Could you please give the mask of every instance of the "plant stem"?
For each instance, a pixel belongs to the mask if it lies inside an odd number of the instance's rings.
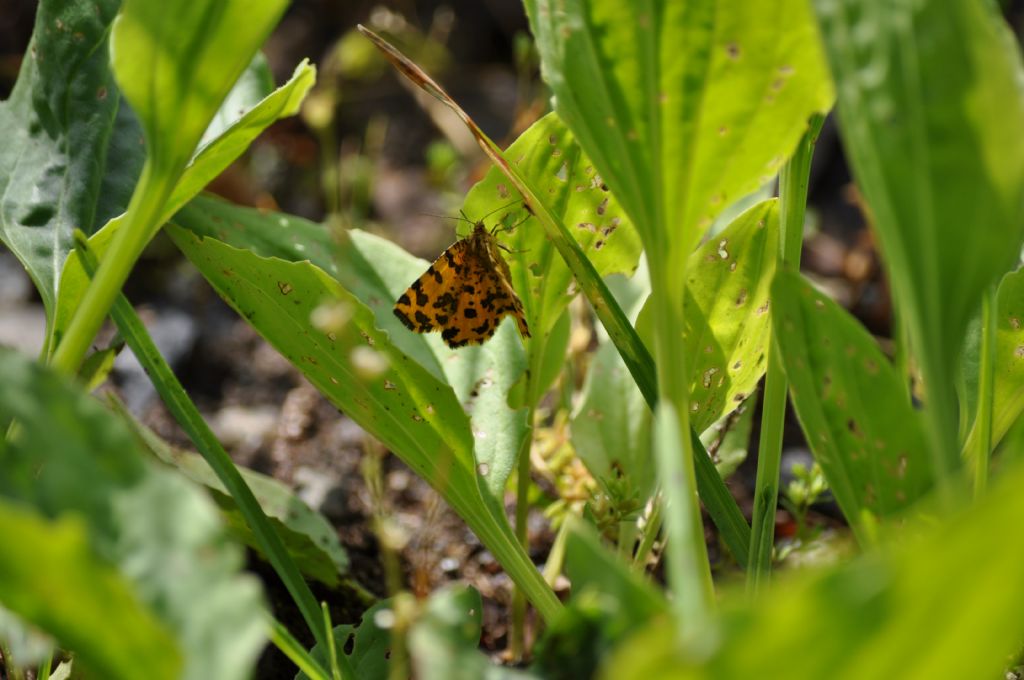
[[[546,334],[530,341],[528,348],[529,362],[525,390],[528,411],[527,416],[528,427],[517,458],[515,530],[516,537],[526,554],[529,555],[528,515],[529,511],[530,454],[535,426],[536,407],[541,395],[536,394],[548,336]],[[516,586],[513,592],[512,617],[509,642],[509,649],[515,662],[521,660],[526,650],[525,628],[526,618],[526,597],[521,587]]]
[[[563,569],[568,532],[569,522],[563,522],[560,527],[549,552],[543,573],[544,579],[550,587],[554,588],[556,582]]]
[[[782,441],[788,385],[782,363],[777,341],[773,333],[770,343],[763,405],[751,533],[750,561],[747,576],[748,592],[755,592],[765,584],[770,574],[772,553],[774,545],[774,525],[780,473]],[[815,143],[825,117],[816,113],[808,122],[808,128],[790,159],[780,172],[780,230],[778,268],[788,267],[798,271],[800,259],[810,166]]]
[[[114,296],[112,315],[121,335],[151,379],[154,386],[169,410],[216,474],[234,500],[258,543],[293,598],[319,645],[326,645],[328,632],[323,627],[321,610],[300,571],[250,489],[234,464],[194,405],[153,342],[128,300],[119,293]],[[76,232],[76,240],[85,270],[91,275],[96,265],[95,256],[89,251],[84,234]]]
[[[631,562],[633,557],[634,549],[638,533],[636,519],[619,520],[619,528],[617,540],[617,551],[620,556],[626,562]]]
[[[662,503],[660,498],[655,497],[655,501],[653,505],[642,534],[640,543],[633,557],[633,563],[634,567],[643,572],[646,566],[646,561],[660,532],[663,520]]]
[[[148,241],[174,185],[172,174],[158,171],[147,159],[127,210],[125,221],[114,237],[109,249],[101,262],[70,322],[64,337],[59,339],[51,364],[58,371],[71,375],[77,372],[90,346],[138,258]]]
[[[992,433],[994,390],[994,374],[996,347],[996,312],[998,308],[997,287],[994,283],[986,291],[982,299],[982,314],[977,407],[974,425],[978,436],[973,438],[975,445],[974,450],[969,452],[974,458],[974,492],[976,499],[984,494],[987,484],[989,458],[992,446]]]
[[[516,539],[529,555],[528,516],[530,466],[529,451],[533,432],[532,422],[534,411],[533,407],[529,408],[530,427],[518,455],[517,466],[515,524]],[[509,649],[513,659],[518,662],[523,657],[525,650],[526,597],[521,587],[517,585],[513,592]]]
[[[671,269],[679,264],[666,262],[667,247],[651,255],[652,294],[649,301],[654,316],[656,361],[659,398],[654,413],[652,442],[662,488],[666,531],[666,575],[672,595],[680,637],[685,638],[704,627],[714,603],[714,592],[697,491],[694,464],[694,447],[690,436],[688,368],[682,337],[684,326],[685,275]]]
[[[751,543],[749,568],[747,572],[747,592],[756,592],[767,582],[771,569],[771,562],[774,544],[774,527],[780,475],[782,440],[788,385],[779,354],[778,344],[773,334],[770,341],[768,363],[764,392],[761,430],[759,442],[755,494],[751,527]]]

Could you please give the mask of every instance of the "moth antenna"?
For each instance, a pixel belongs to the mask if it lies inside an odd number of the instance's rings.
[[[419,215],[432,217],[440,219],[449,219],[459,221],[466,221],[472,223],[469,219],[464,216],[458,217],[460,216],[443,215],[431,213],[418,213]]]

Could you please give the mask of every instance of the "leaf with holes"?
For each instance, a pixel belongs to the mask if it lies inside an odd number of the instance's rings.
[[[758,204],[741,214],[720,234],[710,239],[689,258],[684,339],[687,356],[691,358],[691,426],[700,433],[725,415],[735,410],[754,391],[766,368],[765,356],[770,335],[769,292],[776,265],[777,242],[779,229],[777,200],[773,199]]]
[[[777,199],[771,199],[757,204],[740,215],[721,233],[709,240],[689,257],[684,342],[691,369],[691,425],[696,432],[702,432],[719,419],[738,408],[755,389],[766,369],[766,350],[770,332],[769,291],[776,264],[779,225]],[[645,307],[637,322],[642,334],[648,334],[652,323],[649,308]]]
[[[378,602],[363,613],[357,624],[345,624],[333,627],[335,654],[346,656],[355,678],[362,680],[384,680],[389,677],[391,650],[391,626],[381,625],[385,618],[393,618],[393,603],[390,598]],[[329,652],[318,644],[310,650],[311,656],[325,668],[329,668]],[[311,680],[307,674],[301,671],[295,675],[295,680]]]
[[[643,235],[648,250],[665,244],[667,262],[679,262],[690,254],[715,214],[772,178],[802,135],[808,115],[829,108],[833,94],[813,21],[805,0],[758,4],[737,0],[697,3],[666,2],[622,3],[615,0],[529,0],[526,5],[541,59],[542,74],[554,93],[554,106]]]
[[[933,480],[921,416],[908,402],[900,377],[863,327],[840,307],[793,272],[779,271],[772,286],[774,328],[790,385],[790,395],[806,437],[847,520],[863,541],[865,512],[882,519],[895,518],[932,488]]]

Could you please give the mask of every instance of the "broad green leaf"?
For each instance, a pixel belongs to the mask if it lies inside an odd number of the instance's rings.
[[[612,343],[604,342],[592,356],[578,403],[572,414],[571,437],[574,451],[619,510],[625,514],[635,514],[642,510],[653,490],[655,479],[654,463],[650,451],[650,410]]]
[[[0,353],[0,422],[17,421],[17,436],[3,445],[4,475],[0,477],[0,495],[32,507],[48,517],[61,518],[72,513],[86,523],[91,548],[132,582],[139,597],[175,636],[185,661],[181,678],[246,678],[265,639],[262,607],[257,582],[239,574],[244,562],[243,552],[231,543],[214,507],[204,495],[179,476],[149,464],[132,435],[122,423],[93,400],[38,365],[7,351]],[[94,616],[107,617],[105,608]]]
[[[273,478],[245,468],[239,468],[240,472],[298,566],[306,576],[316,579],[331,588],[339,585],[339,575],[347,572],[349,564],[348,556],[339,542],[337,533],[324,517],[311,509],[284,484]],[[254,550],[262,552],[259,543],[244,518],[236,502],[229,494],[210,466],[200,455],[173,448],[146,427],[132,419],[130,423],[137,434],[160,460],[175,467],[191,480],[206,487],[223,514],[228,526],[238,539]],[[132,418],[128,413],[122,411],[123,418]]]
[[[454,680],[529,680],[536,677],[523,671],[499,665],[491,660],[479,650],[483,603],[479,593],[471,587],[464,585],[453,585],[433,593],[409,632],[408,643],[415,676],[422,678],[442,678]]]
[[[801,571],[781,580],[763,597],[752,602],[737,592],[728,598],[717,623],[708,627],[689,651],[680,648],[670,626],[648,627],[620,649],[600,677],[621,680],[658,680],[662,678],[714,678],[718,680],[740,680],[754,677],[785,680],[888,678],[997,678],[1018,657],[1024,633],[1024,620],[1019,615],[1024,603],[1024,581],[1018,577],[1024,554],[1024,537],[1019,529],[1024,517],[1024,468],[1017,464],[979,503],[938,527],[933,520],[905,532],[902,539],[839,567],[817,571]]]
[[[690,256],[686,289],[684,350],[690,358],[690,422],[695,432],[702,432],[720,418],[736,409],[756,388],[765,371],[765,358],[771,325],[769,310],[769,290],[776,265],[778,232],[778,203],[773,199],[758,204],[742,213],[721,233],[709,240]]]
[[[646,0],[638,4],[601,0],[530,0],[526,5],[541,58],[543,76],[554,92],[554,106],[640,231],[650,255],[678,262],[689,254],[716,214],[729,204],[761,186],[774,175],[797,142],[811,113],[828,109],[833,95],[806,0],[760,3],[727,0],[693,3]]]
[[[111,57],[118,82],[145,130],[149,161],[159,172],[175,175],[185,166],[222,102],[278,20],[287,5],[283,0],[197,2],[193,0],[170,0],[154,4],[145,0],[126,0],[111,35]]]
[[[516,541],[498,500],[490,492],[490,467],[474,460],[474,440],[469,420],[453,389],[394,345],[387,332],[377,327],[374,311],[309,261],[295,263],[276,258],[264,258],[179,228],[169,230],[175,242],[218,291],[241,314],[286,357],[295,364],[326,397],[389,448],[442,495],[523,588],[546,619],[559,609],[556,600]],[[347,320],[331,330],[318,329],[311,323],[312,314],[326,302],[340,311]],[[203,234],[203,219],[187,212],[177,218]]]
[[[1018,270],[1002,278],[997,295],[995,372],[992,423],[992,446],[997,445],[1024,410],[1024,270]],[[965,450],[974,450],[973,441],[980,434],[972,427]]]
[[[0,240],[16,255],[33,280],[50,315],[56,302],[59,270],[71,246],[72,229],[94,232],[97,218],[104,219],[103,201],[118,197],[125,203],[141,164],[142,152],[137,133],[130,141],[121,136],[131,124],[128,116],[120,113],[120,97],[108,60],[108,30],[120,3],[116,0],[39,3],[34,33],[10,98],[0,104],[0,126],[6,137],[0,148]],[[127,187],[107,179],[108,173],[129,176]]]
[[[896,517],[932,488],[933,480],[921,416],[908,401],[902,380],[866,330],[846,312],[795,273],[780,271],[772,287],[774,326],[790,387],[790,396],[806,437],[847,520],[860,539],[865,539],[865,514],[884,519]]]
[[[110,565],[99,558],[90,544],[88,527],[77,517],[49,520],[33,512],[21,504],[0,500],[0,573],[0,602],[25,620],[52,634],[67,649],[74,650],[78,661],[95,676],[127,680],[139,677],[139,669],[144,667],[148,678],[173,680],[179,677],[182,662],[175,640],[168,629],[142,602],[130,583]]]
[[[897,306],[905,316],[932,412],[936,471],[951,471],[958,463],[952,442],[957,420],[952,399],[953,369],[969,319],[978,308],[982,291],[1016,263],[1024,227],[1024,81],[1019,49],[993,3],[962,0],[894,4],[882,1],[814,0],[829,60],[837,84],[839,119],[844,148],[879,235]]]
[[[599,275],[630,273],[635,270],[641,247],[637,232],[569,131],[555,113],[550,113],[529,127],[504,153],[525,180],[541,194],[553,215],[568,227]],[[519,193],[496,167],[492,167],[467,195],[463,210],[471,220],[479,220],[492,211],[498,210],[484,220],[488,227],[511,228],[508,232],[497,232],[497,238],[511,251],[506,253],[514,285],[522,300],[533,337],[543,337],[548,334],[561,313],[578,291],[570,271],[539,224],[524,207]]]
[[[302,100],[315,80],[315,69],[304,61],[296,69],[291,79],[262,100],[242,116],[222,134],[202,148],[183,173],[161,215],[160,224],[167,220],[244,152],[251,142],[267,127],[278,119],[296,114]],[[73,312],[80,304],[88,279],[76,252],[72,251],[64,266],[53,324],[55,333],[58,338],[66,329]],[[99,256],[105,252],[124,221],[124,214],[109,222],[89,239],[89,247]],[[124,209],[123,203],[118,212]]]
[[[691,401],[690,423],[695,431],[702,432],[719,419],[736,409],[756,388],[766,369],[765,357],[771,323],[769,311],[769,290],[776,265],[779,227],[777,199],[771,199],[757,204],[741,214],[723,231],[703,244],[689,259],[686,289],[684,351],[689,358]],[[642,335],[650,333],[652,309],[645,307],[637,323]]]

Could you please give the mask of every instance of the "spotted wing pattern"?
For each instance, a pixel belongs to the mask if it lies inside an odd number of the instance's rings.
[[[396,301],[393,313],[412,331],[423,333],[440,330],[445,343],[454,348],[483,342],[492,337],[503,317],[509,314],[514,316],[521,334],[525,337],[530,337],[521,302],[510,284],[509,270],[500,253],[497,242],[481,223],[477,223],[472,234],[449,247]]]

